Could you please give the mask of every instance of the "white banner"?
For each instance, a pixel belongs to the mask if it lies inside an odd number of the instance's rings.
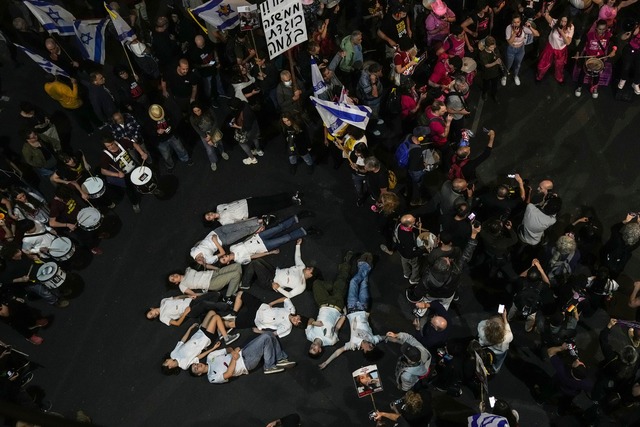
[[[260,9],[262,17],[262,24],[266,39],[270,60],[291,48],[307,40],[307,33],[301,0],[267,0],[260,4]]]

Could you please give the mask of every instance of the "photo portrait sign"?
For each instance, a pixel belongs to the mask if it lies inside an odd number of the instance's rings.
[[[377,366],[374,364],[359,369],[353,372],[352,375],[358,397],[360,398],[382,391],[383,389]]]
[[[301,0],[267,0],[260,4],[260,10],[262,18],[262,26],[266,38],[269,56],[272,59],[291,48],[307,40],[307,32]]]

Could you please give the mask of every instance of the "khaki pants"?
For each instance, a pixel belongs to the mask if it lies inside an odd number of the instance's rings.
[[[242,273],[242,268],[240,264],[234,264],[236,263],[223,267],[213,274],[209,286],[209,291],[219,291],[228,285],[226,295],[228,297],[236,294],[239,287]]]

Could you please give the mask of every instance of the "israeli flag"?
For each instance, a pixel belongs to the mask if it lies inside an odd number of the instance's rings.
[[[104,2],[104,6],[108,13],[110,17],[116,31],[118,38],[121,43],[128,42],[137,39],[137,37],[134,31],[128,24],[111,6]]]
[[[508,420],[504,417],[487,413],[481,413],[468,417],[468,427],[508,427],[509,425]]]
[[[105,56],[105,31],[108,20],[104,19],[102,20],[78,20],[74,22],[75,33],[82,49],[81,52],[84,58],[91,60],[97,63],[104,64]]]
[[[314,57],[312,55],[311,60],[311,73],[314,96],[318,97],[327,90],[327,86],[323,78],[320,70],[318,66]]]
[[[240,22],[238,11],[238,7],[243,7],[251,6],[251,4],[243,0],[210,0],[210,1],[190,10],[203,20],[219,30],[228,30],[236,27]]]
[[[28,56],[46,72],[52,74],[65,77],[70,78],[69,74],[61,68],[56,65],[49,60],[39,55],[20,45],[16,44],[14,45]]]
[[[346,125],[350,124],[359,128],[365,130],[368,124],[372,111],[370,107],[358,105],[351,105],[336,102],[326,101],[312,96],[310,98],[312,102],[330,133],[334,133]]]
[[[47,32],[52,33],[56,33],[62,35],[74,35],[75,33],[73,23],[76,19],[72,14],[65,9],[57,5],[47,2],[39,0],[24,0],[24,3]]]

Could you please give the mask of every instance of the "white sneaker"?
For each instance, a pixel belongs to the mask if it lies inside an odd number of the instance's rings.
[[[623,89],[626,83],[626,80],[620,80],[617,86],[618,88],[619,89]]]
[[[376,137],[381,135],[381,132],[378,130],[376,130],[372,132],[375,137],[376,135]]]
[[[250,160],[251,164],[257,164],[258,162],[258,161],[255,157],[251,159]]]
[[[257,163],[257,159],[253,158],[246,158],[242,160],[243,164],[248,165],[255,164]]]
[[[254,156],[255,155],[260,156],[264,156],[264,152],[261,149],[255,150]]]
[[[384,124],[384,120],[382,119],[378,119],[377,121],[377,125],[381,125]]]
[[[599,95],[597,90],[594,90],[592,93],[592,97],[593,99],[597,99]]]
[[[7,96],[1,96],[0,99],[0,101],[6,102],[10,101],[11,98]]]
[[[216,163],[212,163],[210,164],[211,170],[215,172],[217,169],[217,165]]]
[[[229,155],[225,152],[224,151],[221,155],[224,160],[228,160],[229,159]]]
[[[507,77],[502,77],[501,80],[501,84],[502,86],[506,86],[507,82]]]
[[[517,76],[514,76],[514,81],[516,86],[520,86],[521,82],[520,81],[519,76],[515,75]]]
[[[634,92],[636,95],[640,95],[640,85],[636,84],[632,84],[632,89],[633,87]]]
[[[582,89],[583,88],[580,87],[576,88],[576,89],[574,93],[576,97],[580,97],[582,93]]]

